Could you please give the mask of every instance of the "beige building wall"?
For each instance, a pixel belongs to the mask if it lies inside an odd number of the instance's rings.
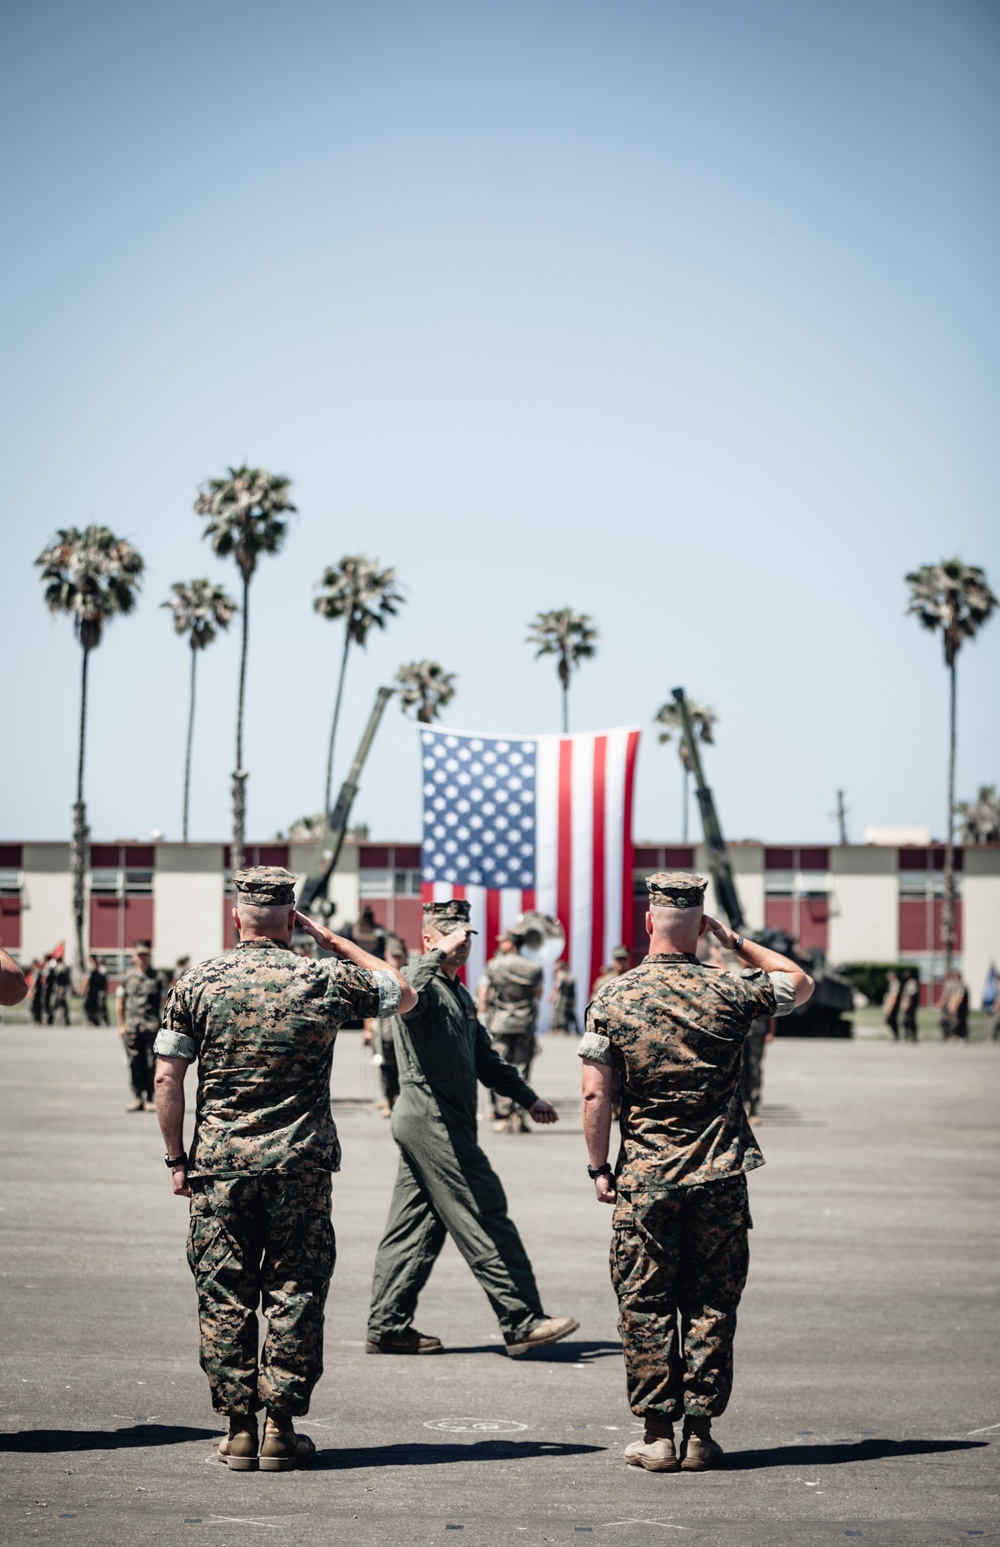
[[[219,844],[182,844],[160,843],[157,847],[153,886],[154,908],[154,964],[161,968],[172,966],[177,959],[189,955],[193,965],[223,951],[224,894],[223,846]]]
[[[968,988],[972,1007],[981,1009],[983,991],[991,961],[1000,968],[1000,849],[966,849],[964,853],[964,873],[960,881],[963,915],[962,972]]]
[[[763,928],[765,920],[765,894],[764,849],[761,844],[728,845],[728,854],[747,929],[752,930]],[[727,916],[717,895],[709,864],[709,850],[703,842],[695,848],[695,872],[711,879],[706,897],[706,911],[724,923],[728,923]]]
[[[21,897],[21,962],[25,964],[50,952],[61,940],[65,940],[68,960],[73,964],[75,957],[74,930],[72,903],[72,882],[69,870],[69,844],[24,844],[22,861],[24,881]],[[84,947],[87,947],[88,902],[85,913]]]
[[[894,961],[898,959],[898,900],[899,892],[897,852],[895,848],[865,847],[830,848],[830,881],[829,958],[834,964],[862,961]]]
[[[337,868],[328,888],[328,896],[335,906],[335,911],[330,920],[330,926],[335,932],[340,924],[357,920],[360,910],[360,850],[355,842],[345,843],[340,855]],[[313,854],[314,844],[292,844],[289,850],[289,868],[295,873],[298,880],[304,880]]]

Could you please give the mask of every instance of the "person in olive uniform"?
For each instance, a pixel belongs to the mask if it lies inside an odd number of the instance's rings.
[[[441,1352],[441,1340],[418,1332],[412,1327],[418,1298],[449,1233],[491,1302],[512,1358],[569,1335],[579,1324],[571,1317],[549,1318],[543,1310],[528,1255],[508,1214],[504,1190],[477,1141],[477,1080],[522,1104],[537,1123],[555,1123],[557,1115],[491,1047],[489,1035],[477,1018],[475,1002],[456,975],[469,954],[469,902],[456,900],[423,904],[423,955],[404,975],[419,996],[415,1008],[398,1016],[393,1026],[401,1089],[390,1123],[401,1157],[387,1225],[377,1253],[366,1348],[371,1354],[428,1354]]]
[[[900,996],[900,1016],[904,1041],[916,1043],[918,1039],[918,1027],[917,1014],[919,1006],[920,990],[919,977],[917,973],[911,971],[906,976],[902,984]]]
[[[135,1112],[155,1107],[153,1045],[160,1027],[163,992],[162,978],[151,966],[151,947],[148,941],[138,941],[133,950],[133,965],[124,975],[118,987],[116,1000],[119,1034],[122,1038],[128,1059],[133,1098],[125,1110]]]
[[[416,996],[395,970],[294,911],[294,876],[279,868],[255,867],[235,872],[237,947],[186,972],[172,992],[156,1044],[158,1113],[174,1195],[191,1198],[188,1255],[198,1294],[202,1366],[208,1376],[214,1409],[229,1417],[229,1432],[220,1445],[220,1458],[233,1470],[287,1470],[308,1461],[316,1452],[311,1439],[295,1432],[294,1419],[305,1413],[322,1368],[324,1306],[336,1255],[331,1216],[331,1172],[339,1169],[340,1148],[330,1106],[330,1075],[337,1029],[344,1022],[412,1007]],[[184,1077],[193,1060],[199,1063],[194,1138],[188,1155],[183,1154]],[[290,948],[294,926],[311,936],[336,959],[307,959]],[[258,1303],[268,1323],[263,1348],[258,1357]],[[257,1411],[268,1409],[263,1442],[258,1446]]]
[[[644,1436],[625,1448],[626,1463],[653,1471],[702,1470],[717,1465],[723,1451],[711,1435],[712,1420],[724,1412],[730,1395],[736,1312],[747,1275],[749,1214],[745,1173],[764,1163],[740,1100],[741,1053],[753,1021],[788,1012],[812,994],[812,981],[793,961],[745,940],[703,913],[705,880],[677,871],[648,877],[650,953],[640,965],[604,987],[588,1007],[583,1042],[584,1129],[598,1202],[615,1205],[611,1262],[632,1412],[644,1421]],[[736,975],[697,960],[696,945],[706,930],[747,965]],[[612,1076],[616,1068],[622,1075],[621,1147],[614,1170],[608,1163]],[[674,1448],[673,1423],[684,1415],[684,1441],[680,1460]]]
[[[487,965],[478,989],[478,1011],[490,1034],[495,1049],[505,1060],[516,1068],[524,1081],[528,1083],[535,1052],[539,1000],[543,989],[542,967],[520,956],[524,936],[509,928],[497,938],[497,954]],[[490,1092],[496,1132],[525,1133],[529,1131],[523,1110],[509,1098]]]
[[[83,1007],[86,1021],[91,1025],[107,1025],[107,1009],[106,998],[108,986],[108,979],[95,954],[91,953],[88,959],[89,967],[84,989]]]

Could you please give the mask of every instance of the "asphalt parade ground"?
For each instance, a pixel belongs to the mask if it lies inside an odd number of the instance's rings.
[[[171,1197],[155,1116],[128,1113],[124,1058],[114,1031],[0,1026],[2,1125],[0,1191],[3,1299],[0,1533],[2,1543],[262,1547],[593,1542],[596,1547],[676,1541],[734,1547],[776,1543],[952,1544],[1000,1541],[997,1257],[1000,1046],[779,1040],[768,1051],[761,1141],[769,1164],[750,1178],[754,1225],[750,1282],[740,1315],[734,1400],[715,1432],[728,1453],[724,1471],[657,1475],[624,1466],[621,1452],[637,1430],[627,1407],[607,1261],[611,1212],[596,1205],[585,1173],[573,1043],[549,1040],[532,1082],[560,1106],[560,1126],[523,1137],[482,1132],[531,1255],[548,1313],[578,1316],[580,1332],[550,1351],[508,1360],[486,1300],[449,1244],[421,1301],[418,1326],[445,1339],[443,1357],[366,1357],[363,1345],[372,1265],[394,1175],[395,1151],[357,1034],[341,1034],[333,1077],[345,1161],[333,1193],[339,1255],[327,1317],[327,1370],[303,1426],[321,1450],[309,1472],[234,1474],[214,1459],[220,1431],[198,1363],[194,1291],[184,1256],[187,1204]]]

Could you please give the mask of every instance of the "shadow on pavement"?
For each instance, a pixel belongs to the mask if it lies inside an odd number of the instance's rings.
[[[219,1430],[182,1426],[146,1423],[129,1428],[112,1431],[95,1431],[60,1429],[39,1429],[0,1434],[0,1452],[17,1453],[53,1453],[67,1451],[143,1448],[219,1437]]]
[[[611,1356],[622,1356],[622,1344],[618,1341],[565,1341],[534,1349],[514,1361],[519,1364],[546,1362],[573,1364],[590,1363],[599,1358]],[[507,1358],[503,1343],[493,1342],[487,1344],[445,1348],[444,1355],[464,1355],[480,1353],[488,1353]]]
[[[389,1466],[420,1466],[449,1464],[461,1462],[504,1462],[518,1460],[546,1458],[561,1458],[604,1451],[602,1446],[548,1442],[502,1440],[498,1439],[467,1444],[447,1443],[418,1443],[320,1451],[310,1471],[374,1468]]]
[[[858,1442],[834,1442],[827,1444],[789,1445],[766,1449],[728,1452],[725,1459],[725,1469],[730,1470],[759,1469],[793,1465],[813,1467],[979,1448],[988,1443],[983,1441],[943,1440],[910,1440],[866,1439]]]

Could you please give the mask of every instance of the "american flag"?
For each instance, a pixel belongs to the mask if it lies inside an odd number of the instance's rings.
[[[469,899],[472,923],[479,932],[473,939],[465,979],[473,988],[494,949],[495,937],[521,912],[536,909],[557,918],[565,931],[568,957],[576,981],[579,1010],[586,1003],[592,983],[616,944],[632,945],[632,798],[639,729],[627,728],[563,736],[505,736],[438,729],[422,729],[423,791],[422,895],[424,900]]]

